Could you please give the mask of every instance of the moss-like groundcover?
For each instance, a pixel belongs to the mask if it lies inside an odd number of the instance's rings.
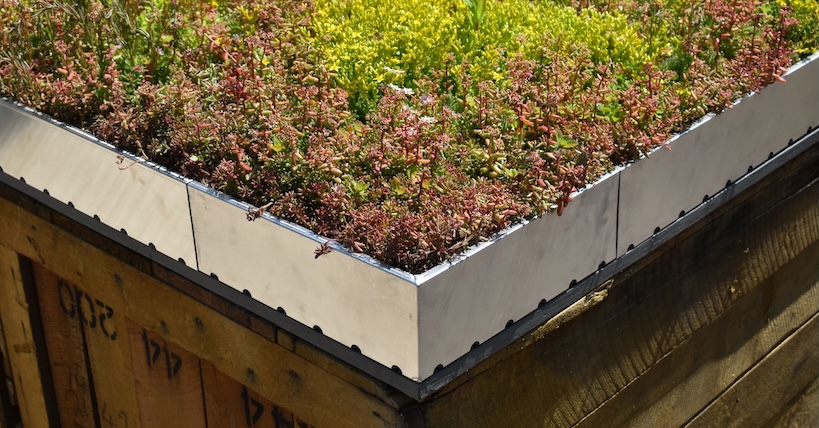
[[[317,0],[313,2],[278,0],[0,0],[0,92],[112,143],[309,228],[350,248],[411,272],[422,272],[516,221],[553,210],[562,213],[571,192],[666,141],[670,135],[710,111],[718,111],[743,94],[782,78],[778,75],[798,57],[816,51],[819,22],[816,0],[557,0]]]

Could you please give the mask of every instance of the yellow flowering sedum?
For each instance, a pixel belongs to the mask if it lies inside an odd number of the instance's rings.
[[[471,77],[476,80],[487,79],[504,80],[506,58],[517,53],[524,53],[530,57],[538,55],[541,47],[547,46],[551,52],[568,54],[579,49],[588,50],[596,62],[618,61],[626,68],[637,69],[651,59],[648,45],[641,39],[637,27],[628,23],[625,15],[604,13],[589,9],[578,12],[573,8],[548,2],[523,0],[487,1],[485,17],[477,28],[470,20],[470,12],[462,0],[317,0],[313,16],[314,42],[320,50],[326,53],[329,68],[338,74],[338,83],[350,93],[352,106],[361,114],[372,109],[382,82],[410,87],[416,78],[433,70],[444,70],[452,54],[452,64],[460,64],[465,61],[472,64]]]
[[[791,33],[791,39],[796,42],[796,52],[801,55],[806,55],[814,52],[819,46],[819,2],[816,0],[777,0],[778,5],[788,5],[792,10],[792,16],[798,20],[797,27]]]
[[[434,2],[395,0],[359,0],[355,1],[318,1],[313,17],[313,23],[316,34],[316,42],[327,55],[328,68],[338,74],[338,83],[350,92],[354,102],[360,96],[372,102],[381,83],[395,83],[401,85],[427,71],[429,67],[445,63],[449,51],[458,50],[457,16],[446,9],[456,2]]]

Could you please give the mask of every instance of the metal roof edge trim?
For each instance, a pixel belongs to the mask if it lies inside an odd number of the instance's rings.
[[[0,184],[5,185],[44,206],[145,258],[157,263],[176,274],[245,309],[313,346],[336,357],[367,374],[416,400],[420,400],[419,383],[410,379],[332,339],[297,321],[207,274],[197,270],[182,261],[171,258],[154,248],[131,237],[76,209],[44,192],[29,185],[23,180],[9,175],[0,167]]]
[[[732,200],[734,196],[760,182],[778,168],[819,143],[819,122],[808,133],[753,170],[659,231],[610,263],[589,275],[536,310],[532,312],[421,382],[419,394],[422,400],[440,389],[484,360],[549,320],[612,278],[618,273],[627,269],[645,256]]]
[[[352,258],[418,286],[417,276],[377,260],[368,255],[361,253],[352,253],[342,246],[333,240],[316,233],[309,229],[284,219],[279,218],[266,212],[260,214],[260,219],[264,220],[310,239],[320,244],[328,243],[331,249]],[[207,186],[195,180],[189,180],[187,185],[231,205],[246,211],[257,207]]]
[[[761,165],[634,248],[597,271],[591,274],[544,305],[422,381],[417,382],[406,377],[293,319],[223,283],[214,278],[164,254],[146,244],[110,227],[14,177],[0,170],[0,183],[36,201],[46,207],[152,261],[259,316],[321,350],[334,356],[413,399],[420,402],[491,355],[533,330],[649,253],[721,207],[738,194],[761,181],[778,168],[819,143],[819,125],[804,136]]]

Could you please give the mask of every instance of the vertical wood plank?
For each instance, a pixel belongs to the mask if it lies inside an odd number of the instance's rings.
[[[17,406],[13,405],[14,397],[14,387],[11,375],[11,365],[9,362],[9,354],[6,345],[6,337],[3,333],[3,322],[0,320],[0,357],[3,361],[0,367],[0,428],[5,428],[17,424],[19,421]]]
[[[24,425],[29,428],[50,427],[49,419],[46,407],[41,374],[37,357],[38,353],[32,335],[32,330],[29,315],[29,306],[25,293],[17,253],[0,245],[0,311],[9,354],[9,361],[14,370],[13,375],[16,393]]]
[[[202,360],[202,374],[208,423],[208,427],[281,428],[279,427],[310,428],[314,426],[283,407],[268,400],[252,389],[221,372],[212,363]]]
[[[73,286],[37,264],[33,263],[33,272],[38,301],[41,309],[41,317],[52,378],[61,424],[68,427],[91,427],[95,425],[95,414],[91,394],[91,382],[89,375],[81,318],[73,290]]]
[[[61,419],[63,425],[90,426],[97,424],[103,427],[139,427],[139,422],[129,343],[124,332],[126,328],[121,314],[105,302],[97,298],[91,292],[63,279],[37,263],[33,263],[34,280],[40,305],[48,352]]]
[[[266,412],[270,407],[270,403],[262,398],[239,383],[229,378],[220,372],[210,363],[202,361],[202,374],[208,423],[208,427],[231,427],[276,428],[272,417],[267,417]]]
[[[100,426],[104,428],[123,427],[133,428],[142,426],[139,416],[130,342],[128,339],[126,321],[119,307],[101,297],[96,289],[76,287],[75,294],[78,307],[83,316],[82,323],[87,350],[88,363],[91,371],[95,394],[96,405]]]
[[[130,345],[125,334],[125,324],[121,323],[120,336],[114,341],[93,332],[86,332],[86,338],[95,391],[97,408],[101,426],[105,428],[129,428],[141,426],[137,402],[136,389],[130,353]]]
[[[5,335],[3,331],[2,320],[0,316],[0,354],[2,366],[3,372],[7,376],[11,376],[11,366],[10,366],[8,349],[6,343]],[[2,387],[6,387],[3,384]]]
[[[147,427],[206,427],[205,414],[199,358],[176,345],[167,341],[158,334],[145,328],[130,320],[126,320],[129,340],[131,348],[140,418],[143,425]]]

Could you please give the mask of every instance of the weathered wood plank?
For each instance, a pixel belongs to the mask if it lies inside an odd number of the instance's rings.
[[[33,263],[34,276],[46,337],[54,337],[53,331],[70,329],[71,333],[47,342],[49,358],[54,368],[56,359],[63,359],[76,374],[82,366],[82,378],[71,379],[68,385],[82,386],[91,405],[86,408],[93,411],[93,420],[105,427],[140,427],[129,343],[125,334],[125,320],[115,309],[86,290],[61,278],[38,264]],[[58,406],[65,406],[65,399],[57,392]],[[63,353],[63,349],[70,349],[70,359]],[[57,374],[54,373],[55,390],[57,383]],[[91,426],[80,424],[76,426]]]
[[[787,407],[790,401],[801,396],[801,392],[819,377],[819,315],[815,315],[772,351],[689,423],[688,427],[743,427],[771,425],[779,411]],[[815,426],[819,420],[814,419],[811,426]]]
[[[52,273],[36,264],[33,264],[33,274],[41,315],[48,357],[60,420],[62,426],[83,427],[95,426],[95,408],[91,394],[92,382],[89,378],[89,367],[86,355],[86,347],[81,319],[87,319],[78,305],[76,299],[75,288]]]
[[[275,427],[274,421],[266,415],[265,409],[269,408],[268,401],[254,393],[249,393],[247,388],[220,372],[210,363],[203,361],[201,365],[208,427],[253,427],[258,428]]]
[[[269,401],[255,391],[237,382],[218,370],[210,363],[202,361],[202,375],[205,392],[208,426],[213,427],[241,427],[264,428],[292,427],[297,428],[311,428],[312,424],[289,411],[281,405]]]
[[[199,358],[176,345],[166,341],[159,335],[131,321],[126,321],[128,339],[132,350],[134,380],[136,384],[140,420],[144,426],[151,427],[165,426],[170,427],[180,427],[184,426],[199,427],[206,427],[202,383]]]
[[[0,358],[2,366],[3,371],[6,375],[10,376],[11,370],[11,366],[9,360],[9,354],[8,349],[6,344],[5,335],[3,331],[2,320],[0,317]],[[5,386],[0,386],[1,387]]]
[[[57,228],[7,200],[0,200],[0,218],[14,218],[18,224],[15,231],[0,228],[0,244],[13,248],[101,300],[135,323],[161,335],[163,340],[178,345],[201,359],[209,361],[218,369],[274,403],[279,403],[316,426],[352,427],[371,426],[396,426],[399,412],[377,398],[335,376],[193,299],[140,270],[130,267],[105,252]]]
[[[769,426],[773,428],[813,428],[819,425],[819,378],[816,378],[800,396],[796,397],[784,410],[766,423]]]
[[[10,364],[13,369],[15,391],[25,426],[35,428],[51,426],[46,408],[43,386],[37,355],[37,348],[34,342],[29,314],[29,305],[25,292],[17,254],[8,248],[0,245],[0,316],[3,324]],[[0,228],[6,232],[15,228]]]
[[[2,317],[0,317],[0,428],[5,428],[10,424],[18,421],[11,421],[12,417],[12,402],[13,390],[11,372],[11,368],[8,357],[5,336],[3,332],[2,321]]]
[[[367,382],[361,373],[336,359],[328,358],[320,351],[304,341],[293,339],[294,352],[299,356],[314,364],[337,377],[352,386],[374,396],[376,396],[392,405],[394,405],[389,398],[380,394],[381,389],[374,386],[371,382]]]
[[[819,311],[816,304],[819,299],[819,240],[760,285],[747,293],[713,320],[661,358],[624,388],[579,422],[578,427],[683,425],[779,344],[783,338],[799,328]],[[769,412],[779,408],[768,407]]]
[[[150,425],[143,425],[140,419],[131,356],[131,346],[126,336],[127,327],[124,318],[103,301],[98,315],[108,315],[104,321],[107,331],[102,328],[98,317],[98,328],[94,328],[89,325],[84,325],[89,362],[95,389],[96,403],[101,426],[108,428],[131,428]]]

